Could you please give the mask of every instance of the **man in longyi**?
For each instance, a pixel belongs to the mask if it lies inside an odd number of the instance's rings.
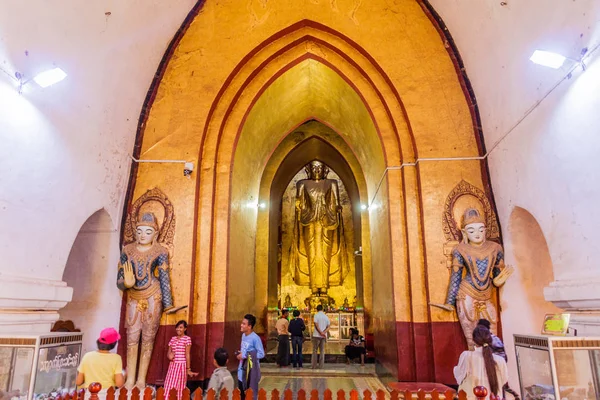
[[[129,390],[135,385],[142,390],[146,387],[146,376],[162,312],[172,308],[173,304],[169,271],[169,259],[168,250],[157,241],[159,230],[157,219],[153,213],[143,213],[137,222],[135,236],[137,242],[124,246],[120,259],[117,278],[117,288],[127,292],[127,301],[125,326],[127,331],[127,379],[125,385]],[[138,350],[141,335],[142,346],[138,374],[136,383],[136,369],[138,362]]]
[[[297,285],[310,286],[312,294],[326,294],[329,287],[342,284],[345,277],[349,270],[340,201],[339,190],[337,181],[333,179],[327,179],[328,169],[322,162],[315,160],[305,167],[308,178],[298,181],[295,205],[296,213],[293,242],[290,257],[291,269],[294,273],[294,280]]]
[[[485,222],[478,210],[471,208],[465,211],[461,221],[461,228],[464,240],[454,248],[453,253],[452,271],[446,300],[446,304],[437,306],[449,311],[456,309],[460,323],[470,349],[474,347],[472,333],[480,319],[485,319],[491,322],[491,331],[496,332],[497,322],[497,312],[492,300],[492,288],[502,286],[513,271],[512,266],[505,267],[503,249],[498,243],[486,240],[486,229]]]

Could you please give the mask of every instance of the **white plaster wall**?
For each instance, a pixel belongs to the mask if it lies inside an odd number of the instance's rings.
[[[68,258],[62,279],[68,286],[73,288],[73,299],[59,311],[61,320],[71,320],[84,333],[83,352],[96,349],[96,340],[100,331],[107,327],[113,327],[118,330],[121,304],[121,292],[116,287],[116,261],[119,256],[119,230],[115,229],[108,213],[102,209],[93,214],[82,226],[76,238]]]
[[[0,234],[0,309],[13,309],[0,317],[0,331],[14,330],[35,319],[41,330],[48,329],[50,323],[57,318],[56,311],[71,298],[71,290],[61,280],[66,261],[79,228],[94,211],[104,207],[110,215],[115,228],[120,224],[137,122],[145,95],[168,44],[193,5],[194,0],[179,0],[166,2],[141,0],[89,2],[66,0],[51,5],[41,0],[0,2],[0,67],[11,75],[17,70],[29,77],[54,66],[60,66],[69,75],[64,81],[43,90],[32,81],[21,96],[15,92],[14,83],[8,75],[0,70]],[[23,312],[28,309],[40,309],[46,312]]]
[[[509,369],[512,387],[518,387],[512,335],[516,333],[540,334],[543,313],[556,310],[549,300],[564,308],[600,309],[600,294],[596,288],[600,278],[600,267],[596,253],[600,245],[600,212],[597,205],[600,198],[600,112],[600,50],[591,56],[586,73],[578,70],[546,97],[547,93],[565,77],[571,65],[568,61],[562,69],[554,70],[533,64],[528,59],[535,49],[554,51],[576,59],[583,47],[593,48],[600,43],[600,2],[593,0],[546,0],[508,1],[505,7],[500,1],[456,0],[430,0],[445,21],[459,49],[475,92],[480,112],[486,147],[491,153],[488,159],[495,198],[503,233],[507,264],[513,264],[518,270],[502,291],[502,313],[504,336],[509,353]],[[547,243],[550,262],[530,260],[525,263],[516,251],[524,237],[511,230],[510,218],[516,206],[526,209],[536,220]],[[599,318],[591,318],[586,330],[580,329],[580,333],[600,336]],[[554,282],[548,282],[549,273],[554,275]]]

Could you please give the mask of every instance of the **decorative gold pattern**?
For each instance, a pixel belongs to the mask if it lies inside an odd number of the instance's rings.
[[[491,287],[491,279],[493,272],[493,270],[497,263],[498,251],[493,251],[492,248],[500,246],[497,243],[486,241],[482,245],[477,247],[471,245],[468,249],[468,254],[461,254],[466,263],[472,264],[471,268],[467,268],[467,272],[471,275],[472,283],[480,290],[486,290]],[[472,258],[481,259],[490,257],[489,258],[486,269],[480,274],[476,261],[472,260]],[[462,246],[457,246],[457,250],[459,253]],[[483,281],[483,284],[478,283]]]
[[[461,281],[460,289],[458,297],[465,294],[471,296],[474,300],[479,301],[486,301],[491,299],[492,293],[492,287],[490,286],[483,290],[477,290],[466,281]]]
[[[40,343],[41,346],[48,345],[61,344],[65,344],[73,342],[78,342],[82,340],[84,334],[72,334],[74,335],[62,336],[57,336],[45,337],[41,338]]]
[[[600,340],[590,340],[582,339],[580,340],[566,340],[562,341],[554,340],[553,339],[552,344],[554,348],[596,348],[600,347]]]
[[[173,205],[164,193],[158,188],[154,188],[149,190],[136,200],[132,205],[127,215],[124,229],[123,246],[135,242],[135,236],[137,219],[141,208],[145,203],[152,201],[160,202],[164,209],[164,218],[159,230],[158,241],[168,249],[170,258],[173,258],[173,243],[175,231],[176,221]]]
[[[460,197],[467,195],[471,195],[477,198],[483,207],[485,218],[485,224],[487,229],[486,234],[487,239],[498,240],[500,236],[500,232],[496,216],[486,195],[483,191],[464,180],[461,180],[450,193],[447,198],[444,206],[443,219],[443,231],[447,241],[462,241],[462,233],[454,217],[453,212],[455,204]]]
[[[0,345],[21,346],[35,346],[36,342],[36,340],[35,339],[25,338],[0,338]]]

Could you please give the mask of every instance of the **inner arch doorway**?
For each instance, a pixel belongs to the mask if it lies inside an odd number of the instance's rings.
[[[277,335],[273,325],[277,317],[276,310],[287,309],[299,310],[304,318],[308,321],[317,303],[324,305],[325,309],[331,312],[339,329],[332,329],[330,339],[335,340],[347,340],[350,327],[358,327],[363,333],[365,328],[364,311],[365,307],[364,282],[371,286],[369,250],[364,251],[368,255],[363,258],[363,247],[370,247],[369,240],[363,245],[363,219],[368,232],[368,213],[362,208],[359,186],[350,165],[342,153],[357,162],[349,148],[333,130],[322,123],[314,120],[303,124],[289,134],[275,152],[288,152],[277,166],[278,157],[267,165],[267,171],[277,168],[270,183],[268,226],[258,226],[259,235],[268,228],[268,277],[266,310],[269,339]],[[325,295],[315,296],[309,287],[298,281],[297,274],[292,261],[294,257],[302,258],[293,242],[300,238],[295,223],[296,186],[299,181],[308,177],[304,167],[314,160],[320,161],[330,169],[328,179],[336,180],[339,190],[340,221],[344,229],[337,228],[343,235],[344,246],[338,245],[338,250],[347,254],[337,254],[338,264],[332,268],[338,268],[340,274]],[[265,298],[264,293],[257,293],[257,305],[259,309]],[[257,258],[256,266],[258,274],[263,261]],[[363,259],[367,265],[368,275],[363,274]],[[263,177],[263,181],[272,175],[267,172]],[[364,178],[360,172],[362,186],[364,190]],[[341,265],[340,259],[347,261],[347,265]],[[370,310],[371,296],[370,289],[368,295]],[[269,182],[261,182],[261,186],[268,186]],[[288,151],[290,142],[295,145]]]

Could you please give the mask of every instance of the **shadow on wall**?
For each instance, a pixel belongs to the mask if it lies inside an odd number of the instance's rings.
[[[544,315],[548,313],[561,312],[558,308],[544,299],[543,290],[554,279],[552,262],[547,243],[541,228],[534,216],[526,210],[520,207],[515,207],[511,213],[508,227],[509,237],[504,239],[507,252],[505,256],[507,265],[514,264],[515,272],[507,282],[502,292],[501,298],[503,333],[506,348],[509,359],[509,372],[511,387],[518,388],[518,375],[515,358],[513,334],[540,334]]]
[[[554,280],[552,261],[546,240],[540,226],[531,213],[520,207],[515,207],[510,217],[509,228],[514,256],[519,273],[520,282],[525,290],[526,302],[533,311],[537,309],[549,312],[560,311],[544,299],[543,289]],[[535,320],[539,322],[540,329],[544,316],[535,311]]]
[[[68,258],[62,280],[73,289],[73,299],[59,312],[61,320],[71,320],[84,334],[83,352],[96,349],[96,339],[99,332],[104,328],[110,326],[118,329],[121,303],[121,295],[116,286],[116,273],[119,254],[119,233],[113,226],[110,215],[102,209],[97,211],[87,219],[81,228],[74,242]]]

